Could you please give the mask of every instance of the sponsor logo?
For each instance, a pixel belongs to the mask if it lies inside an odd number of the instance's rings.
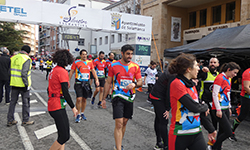
[[[123,16],[117,13],[111,13],[111,27],[113,27],[117,30],[119,30],[121,27],[121,16]]]
[[[137,64],[140,64],[138,65],[142,64],[142,57],[140,56],[137,58],[136,59]]]
[[[81,18],[77,18],[78,11],[76,9],[78,8],[75,6],[71,7],[68,10],[67,15],[63,16],[59,16],[61,17],[59,18],[63,20],[59,22],[59,24],[64,25],[72,26],[87,27],[87,21]]]
[[[0,13],[12,13],[14,16],[27,17],[27,12],[25,12],[24,8],[20,7],[8,6],[6,4],[6,0],[0,0]]]
[[[138,36],[137,39],[137,41],[142,42],[148,42],[152,39],[149,37]]]

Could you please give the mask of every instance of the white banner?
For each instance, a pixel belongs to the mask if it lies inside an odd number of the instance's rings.
[[[173,17],[171,17],[171,41],[177,42],[181,42],[181,18]]]
[[[53,3],[46,2],[33,0],[6,0],[0,3],[0,20],[2,21],[19,22],[23,23],[42,24],[47,25],[68,27],[77,28],[98,30],[119,32],[148,34],[151,35],[152,21],[152,17],[135,15],[115,12],[100,10],[67,5],[63,4]]]
[[[128,39],[127,43],[130,44],[134,44],[147,45],[151,45],[151,35],[137,34],[130,34],[128,35]]]
[[[150,63],[150,56],[135,55],[134,54],[132,61],[136,63],[140,66],[148,66]]]

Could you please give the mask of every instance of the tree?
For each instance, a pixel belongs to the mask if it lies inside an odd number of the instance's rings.
[[[4,22],[0,22],[0,47],[7,47],[12,55],[14,51],[19,51],[23,45],[22,36],[27,32],[23,30],[15,30],[14,25],[15,27],[15,23]]]

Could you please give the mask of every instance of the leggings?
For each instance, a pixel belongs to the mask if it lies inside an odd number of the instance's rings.
[[[241,102],[241,107],[239,116],[237,118],[241,123],[247,116],[250,109],[250,99],[242,96],[240,96]]]
[[[163,139],[164,145],[164,147],[168,146],[168,131],[167,127],[168,123],[168,119],[164,118],[163,115],[163,114],[166,110],[166,108],[164,104],[161,100],[153,100],[152,98],[152,103],[154,107],[155,115],[154,129],[155,129],[157,143],[161,142]]]
[[[176,137],[174,147],[172,147],[173,145],[170,147],[169,146],[169,150],[187,150],[185,149],[192,150],[206,150],[207,148],[207,146],[204,139],[202,132],[199,132],[199,133],[192,135],[186,135],[178,136],[174,135],[170,137]]]
[[[220,150],[222,145],[222,142],[232,135],[232,131],[230,122],[229,121],[229,109],[225,109],[227,110],[222,110],[222,118],[217,117],[216,115],[216,110],[212,110],[213,115],[216,116],[216,118],[219,123],[219,132],[218,132],[216,141],[213,146],[214,149],[216,149]]]
[[[149,82],[148,87],[148,100],[150,100],[150,97],[149,96],[154,86],[154,84],[150,84]]]
[[[57,142],[62,145],[68,141],[70,137],[69,122],[68,117],[66,113],[66,110],[65,109],[62,109],[54,111],[49,111],[49,113],[51,116],[55,121],[56,126],[58,131],[58,135]]]

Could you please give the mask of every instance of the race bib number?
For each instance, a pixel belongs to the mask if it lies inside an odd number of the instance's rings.
[[[104,76],[104,71],[97,71],[97,75],[98,77],[103,76]]]
[[[125,89],[126,89],[127,86],[131,83],[132,83],[132,80],[122,79],[120,81],[120,88]]]
[[[87,80],[89,79],[89,73],[82,73],[81,76],[80,74],[78,79]]]
[[[153,78],[152,76],[151,81],[154,82],[156,78],[154,76]]]

